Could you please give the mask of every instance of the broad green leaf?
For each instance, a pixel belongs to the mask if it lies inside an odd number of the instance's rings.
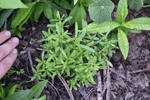
[[[38,3],[35,5],[35,9],[33,13],[34,17],[34,21],[37,22],[38,22],[38,20],[40,16],[44,9],[45,3]]]
[[[111,14],[114,8],[114,6],[113,2],[112,2],[109,0],[101,0],[100,2],[94,3],[89,6],[89,10],[90,18],[94,21],[99,22],[97,23],[102,23],[106,21],[111,21],[112,19],[111,18]]]
[[[84,7],[82,5],[80,6],[77,4],[71,11],[69,15],[70,16],[74,17],[70,20],[71,25],[72,23],[73,25],[76,21],[78,24],[78,28],[80,29],[82,26],[82,19],[85,19],[86,21],[86,13]]]
[[[45,4],[44,13],[45,16],[50,20],[52,20],[53,16],[52,13],[53,15],[52,10],[49,6]]]
[[[95,3],[100,1],[102,0],[81,0],[81,1],[83,5],[84,6],[89,7],[90,4]]]
[[[20,0],[0,0],[0,8],[9,9],[23,8],[29,8],[27,6],[23,4]]]
[[[31,3],[27,4],[28,8],[29,9],[22,9],[24,8],[20,9],[19,10],[17,14],[13,20],[12,23],[11,27],[12,25],[12,28],[14,28],[21,24],[21,23],[23,20],[27,20],[27,16],[29,19],[28,15],[29,16],[31,12],[30,12],[33,8],[36,3],[36,2]]]
[[[80,44],[81,46],[81,48],[83,48],[92,52],[95,52],[95,50],[85,45]]]
[[[23,90],[21,91],[20,91],[10,95],[3,100],[26,100],[27,96],[33,91],[31,90]]]
[[[2,14],[1,12],[0,21],[0,29],[6,20],[10,15],[13,11],[13,9],[9,9],[11,10],[4,10]]]
[[[150,4],[150,0],[146,0],[146,3]]]
[[[125,33],[120,29],[118,29],[118,43],[121,51],[123,55],[125,60],[127,59],[129,49],[129,45],[127,37]]]
[[[75,20],[75,16],[79,7],[79,5],[75,5],[73,9],[71,11],[69,15],[70,16],[74,17],[71,19],[73,20],[70,20],[71,25],[72,24],[76,22]]]
[[[138,11],[139,10],[143,7],[143,0],[128,0],[129,7],[134,10]],[[148,0],[146,0],[146,1],[147,1]]]
[[[53,3],[49,2],[51,1],[45,0],[41,0],[44,2],[51,8],[64,14],[67,14],[65,10],[62,8],[58,6]]]
[[[78,1],[79,0],[74,0],[74,6]]]
[[[43,80],[45,81],[42,81],[38,83],[31,88],[32,92],[31,92],[29,97],[28,100],[31,100],[32,98],[36,99],[35,98],[37,99],[40,95],[44,88],[47,82],[47,80]],[[21,99],[20,98],[20,100],[21,100]]]
[[[150,18],[144,17],[140,18],[134,19],[123,24],[126,28],[132,29],[143,30],[150,30]]]
[[[72,9],[68,1],[66,0],[61,0],[60,3],[61,6],[66,9],[71,10]]]
[[[31,3],[33,1],[31,0],[21,0],[24,4]]]
[[[117,23],[122,24],[125,20],[128,14],[127,1],[128,0],[120,0],[118,5],[116,17]]]
[[[111,28],[111,30],[121,25],[117,24],[119,23],[113,22],[105,22],[101,24],[94,22],[90,24],[87,26],[87,32],[90,33],[98,33],[96,32],[104,33],[110,30]]]

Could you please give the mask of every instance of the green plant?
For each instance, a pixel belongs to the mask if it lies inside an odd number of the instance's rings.
[[[4,78],[7,77],[9,77],[11,74],[16,73],[17,73],[17,75],[23,74],[24,73],[24,69],[20,69],[20,71],[14,71],[11,69],[5,74]]]
[[[51,2],[46,0],[22,0],[22,3],[20,0],[16,0],[14,3],[13,0],[1,0],[0,3],[0,27],[1,29],[3,25],[5,26],[7,26],[3,28],[11,31],[13,35],[18,35],[21,39],[21,32],[25,29],[21,27],[30,19],[31,22],[36,21],[34,22],[38,22],[38,20],[40,16],[42,13],[43,12],[46,17],[50,20],[53,18],[55,18],[55,16],[54,16],[57,10],[61,12],[66,14],[66,11],[62,8]],[[20,8],[19,10],[15,10],[15,9]]]
[[[43,80],[45,81],[42,81],[33,86],[31,89],[24,90],[20,90],[20,86],[22,83],[11,86],[10,86],[3,88],[4,84],[0,84],[0,99],[3,100],[46,100],[46,96],[45,95],[40,98],[39,97],[45,86],[47,82],[47,80]],[[37,99],[38,98],[40,99]]]
[[[0,6],[1,9],[0,10],[1,12],[0,13],[2,13],[0,17],[0,29],[6,22],[7,27],[10,31],[11,28],[14,35],[18,35],[21,39],[21,33],[19,33],[23,31],[21,28],[29,19],[32,23],[33,21],[38,22],[38,20],[42,13],[44,13],[44,14],[50,21],[50,23],[53,18],[56,18],[55,13],[56,15],[56,11],[62,12],[61,13],[66,15],[66,18],[68,15],[66,11],[66,10],[70,10],[70,12],[69,16],[73,16],[72,20],[70,20],[70,23],[71,25],[75,23],[76,22],[78,23],[78,27],[81,28],[82,23],[82,19],[86,19],[86,14],[85,7],[86,7],[90,6],[88,5],[94,2],[101,1],[99,0],[78,0],[74,1],[68,0],[54,0],[56,1],[48,0],[22,0],[22,3],[20,0],[16,0],[16,2],[12,3],[14,1],[10,0],[7,0],[7,1],[2,0],[1,2],[2,2]],[[7,20],[11,15],[11,20]],[[18,8],[21,8],[18,10],[14,10]],[[4,10],[7,9],[9,10]],[[10,23],[7,23],[8,22]]]
[[[112,64],[107,60],[106,55],[111,56],[115,52],[111,49],[117,48],[116,47],[115,43],[117,43],[117,40],[115,38],[111,40],[107,38],[109,32],[106,33],[108,34],[97,34],[93,35],[89,34],[86,33],[86,28],[87,24],[85,20],[83,18],[82,22],[83,30],[78,30],[78,25],[76,22],[75,27],[75,34],[69,33],[67,29],[66,31],[64,28],[69,26],[65,23],[68,21],[73,17],[69,17],[63,21],[64,14],[61,18],[60,15],[57,11],[57,19],[54,19],[55,23],[56,24],[52,24],[48,25],[49,29],[48,28],[48,32],[43,31],[43,39],[42,39],[37,42],[43,42],[43,45],[40,46],[43,47],[38,49],[43,51],[40,59],[38,58],[35,59],[40,63],[36,66],[36,69],[33,69],[34,73],[35,73],[33,77],[32,76],[32,80],[37,78],[39,79],[48,77],[51,78],[55,77],[57,75],[61,76],[66,79],[67,78],[72,78],[67,81],[69,85],[71,90],[73,89],[71,88],[77,89],[76,85],[79,87],[81,83],[84,87],[85,85],[87,88],[90,83],[90,82],[94,84],[95,82],[93,78],[93,77],[99,69],[104,69],[106,68],[106,64],[109,63],[112,68]]]
[[[128,14],[127,1],[128,0],[120,0],[118,6],[117,10],[117,14],[114,22],[105,22],[101,24],[99,24],[96,22],[94,22],[88,25],[87,27],[87,31],[90,33],[104,33],[109,31],[110,29],[113,33],[116,30],[118,30],[118,43],[121,51],[124,57],[124,59],[126,59],[128,54],[129,46],[129,45],[127,37],[128,34],[133,31],[138,33],[141,32],[138,30],[150,30],[150,18],[144,17],[139,18],[131,20],[132,21],[124,22]]]

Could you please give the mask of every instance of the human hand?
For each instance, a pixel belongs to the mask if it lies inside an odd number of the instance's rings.
[[[9,31],[5,30],[6,31],[0,32],[0,44],[1,44],[3,45],[0,45],[0,79],[3,77],[10,68],[14,62],[17,56],[17,54],[18,54],[16,49],[15,48],[18,44],[19,43],[19,39],[15,37],[13,38],[12,38],[5,43],[3,44],[2,43],[7,40],[7,39],[11,37],[11,33]]]

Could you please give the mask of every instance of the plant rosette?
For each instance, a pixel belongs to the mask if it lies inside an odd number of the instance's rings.
[[[97,70],[102,69],[106,69],[106,64],[109,63],[112,67],[112,65],[106,58],[107,55],[111,56],[114,52],[112,49],[116,48],[115,44],[118,40],[111,40],[107,39],[108,31],[106,35],[102,34],[97,36],[95,33],[95,35],[87,34],[86,30],[87,22],[84,20],[82,20],[82,24],[83,30],[78,30],[78,25],[79,24],[75,23],[75,34],[69,33],[68,30],[64,30],[64,27],[68,27],[69,26],[65,23],[70,20],[72,18],[71,16],[63,20],[64,14],[61,18],[59,13],[57,11],[57,19],[54,19],[55,23],[56,24],[52,24],[48,25],[49,29],[48,28],[48,32],[43,31],[43,39],[42,39],[37,42],[43,42],[43,44],[39,50],[42,50],[41,60],[38,58],[35,59],[40,63],[36,66],[36,69],[33,69],[34,73],[35,73],[33,77],[32,76],[32,80],[38,78],[38,79],[45,78],[53,78],[57,75],[61,76],[65,79],[71,78],[67,81],[71,90],[73,89],[77,89],[76,85],[77,86],[80,87],[81,83],[84,87],[85,85],[87,88],[90,83],[95,84],[93,77],[97,72]]]

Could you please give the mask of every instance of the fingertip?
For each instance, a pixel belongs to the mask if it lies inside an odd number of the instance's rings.
[[[17,52],[17,49],[15,49],[11,52],[14,54],[18,53]]]
[[[5,36],[11,36],[11,35],[10,31],[7,31],[7,29],[4,33]]]

